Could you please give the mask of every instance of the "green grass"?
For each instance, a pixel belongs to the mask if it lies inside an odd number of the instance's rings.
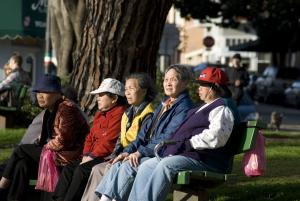
[[[209,190],[209,200],[212,201],[290,201],[300,201],[300,173],[299,169],[300,165],[300,132],[280,131],[265,131],[266,141],[267,170],[264,176],[255,178],[249,178],[243,175],[241,168],[242,155],[238,155],[235,159],[233,170],[233,175],[229,181],[217,188]],[[2,162],[10,156],[12,149],[12,145],[16,145],[22,137],[26,129],[7,129],[5,130],[0,130],[0,162]],[[168,200],[172,200],[170,195]]]
[[[1,165],[4,161],[8,159],[8,158],[11,154],[13,148],[1,148],[0,151],[0,163]]]
[[[236,201],[240,200],[247,201],[253,200],[258,201],[293,201],[300,200],[300,173],[299,169],[300,165],[300,141],[295,139],[281,138],[281,140],[271,138],[273,134],[267,134],[267,144],[266,148],[267,164],[267,170],[264,176],[253,178],[249,178],[243,175],[241,168],[242,155],[238,155],[235,160],[233,174],[232,180],[221,186],[215,189],[210,190],[210,201]],[[290,135],[290,133],[280,133],[280,135]]]
[[[17,129],[0,129],[0,147],[12,145],[18,144],[25,132],[25,130],[24,128],[21,128]]]
[[[267,138],[276,138],[281,139],[281,138],[285,139],[283,138],[294,139],[299,139],[300,141],[300,132],[298,131],[276,131],[270,130],[266,130],[265,129],[264,134]]]
[[[13,147],[20,142],[21,139],[25,132],[25,129],[18,128],[20,129],[0,129],[0,164],[7,159],[10,155]]]

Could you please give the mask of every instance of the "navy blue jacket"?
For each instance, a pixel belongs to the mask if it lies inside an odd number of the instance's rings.
[[[152,125],[163,106],[162,102],[158,107],[157,107],[152,116],[147,122],[141,129],[136,139],[125,148],[123,152],[132,153],[138,151],[144,157],[154,157],[154,149],[155,145],[156,145],[162,141],[167,140],[171,138],[173,134],[185,118],[187,113],[193,106],[192,101],[187,91],[183,91],[185,92],[181,93],[172,106],[165,112],[163,114],[157,123],[150,138],[149,134],[151,130]]]

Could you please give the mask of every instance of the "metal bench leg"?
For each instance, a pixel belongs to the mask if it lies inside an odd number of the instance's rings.
[[[202,190],[194,191],[182,192],[184,191],[174,190],[173,193],[173,201],[208,201],[208,192],[204,189]]]

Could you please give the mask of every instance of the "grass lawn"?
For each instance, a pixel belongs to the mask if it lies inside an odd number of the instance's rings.
[[[254,178],[249,178],[243,175],[241,168],[241,163],[242,155],[238,155],[235,160],[232,178],[225,184],[215,189],[209,190],[209,200],[212,201],[289,201],[300,201],[300,173],[299,169],[300,165],[300,132],[281,131],[277,132],[269,131],[265,131],[266,141],[267,170],[265,176]],[[25,131],[24,129],[8,129],[4,130],[0,130],[0,163],[8,158],[12,150],[12,146],[18,143],[22,137]]]
[[[234,176],[232,177],[231,181],[215,189],[209,190],[210,201],[236,201],[240,200],[247,201],[253,200],[258,201],[300,201],[300,173],[299,169],[300,165],[300,132],[279,132],[265,131],[266,141],[267,170],[265,176],[254,178],[249,178],[244,175],[241,169],[241,165],[242,155],[238,155],[235,160],[233,172]]]
[[[9,157],[13,148],[16,144],[18,144],[22,137],[25,132],[25,129],[0,129],[0,164]]]

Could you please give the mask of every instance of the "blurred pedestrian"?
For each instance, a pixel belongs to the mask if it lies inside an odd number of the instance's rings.
[[[18,90],[15,88],[20,86],[18,85],[30,85],[31,81],[29,76],[27,72],[25,72],[22,68],[22,56],[18,54],[14,54],[9,60],[8,65],[9,68],[7,72],[8,72],[10,68],[11,71],[7,76],[5,79],[0,82],[0,100],[2,104],[3,105],[7,104],[10,91],[11,92]]]
[[[241,65],[241,62],[242,58],[240,54],[235,54],[231,59],[231,61],[229,65],[231,67],[227,68],[226,67],[226,72],[229,78],[229,87],[232,93],[232,97],[238,106],[244,94],[244,87],[246,87],[248,85],[249,81],[249,75],[246,68],[245,67]]]

